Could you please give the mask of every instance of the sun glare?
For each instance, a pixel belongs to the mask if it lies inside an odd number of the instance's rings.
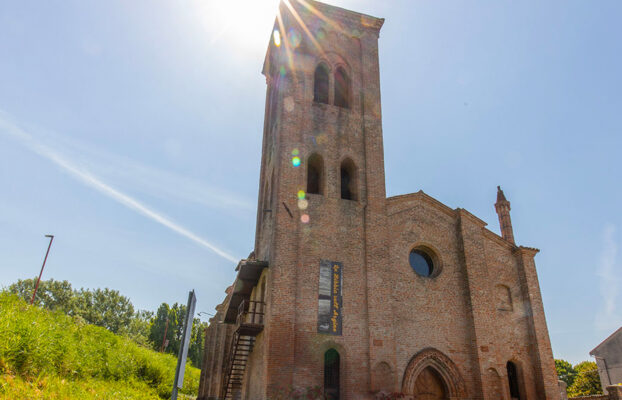
[[[279,0],[239,0],[235,1],[225,0],[205,0],[200,3],[200,15],[207,34],[208,44],[220,47],[224,46],[237,53],[247,54],[264,53],[271,36],[274,23],[278,10]]]

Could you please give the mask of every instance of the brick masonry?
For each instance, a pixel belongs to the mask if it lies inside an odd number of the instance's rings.
[[[515,245],[513,235],[503,238],[486,229],[486,224],[465,210],[449,208],[422,192],[386,198],[379,72],[378,39],[383,20],[309,0],[291,0],[291,7],[281,2],[275,29],[280,32],[281,43],[271,39],[263,71],[267,81],[267,90],[255,248],[252,257],[270,262],[264,271],[266,312],[265,322],[246,367],[243,387],[235,396],[251,400],[272,398],[279,388],[324,386],[324,353],[332,347],[340,353],[340,399],[372,399],[379,390],[405,393],[411,398],[422,391],[421,371],[431,371],[442,384],[440,399],[510,399],[507,362],[515,363],[520,399],[560,399],[559,391],[534,260],[538,250]],[[231,297],[230,291],[207,330],[199,399],[223,398],[223,363],[227,358],[234,326],[221,323]],[[317,333],[319,268],[322,259],[343,262],[343,332],[340,337]],[[329,91],[329,104],[314,103],[314,71],[320,62],[329,67],[329,88],[335,87],[335,70],[342,66],[350,77],[349,108],[333,106],[334,90]],[[306,205],[298,203],[297,192],[306,190],[309,157],[315,153],[323,159],[320,194],[306,194]],[[340,198],[341,163],[349,158],[356,167],[354,175],[357,201]],[[431,256],[435,269],[430,277],[419,276],[409,265],[409,253],[416,248]],[[500,208],[500,222],[511,232],[509,202]],[[292,165],[293,154],[301,158],[301,166]],[[257,298],[257,287],[251,296]]]

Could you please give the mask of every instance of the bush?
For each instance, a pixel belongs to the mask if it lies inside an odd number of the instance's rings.
[[[0,371],[3,375],[2,390],[11,387],[6,378],[14,375],[17,389],[29,390],[35,382],[47,382],[38,391],[82,390],[91,387],[102,389],[111,383],[110,390],[126,388],[129,394],[134,388],[141,387],[138,391],[163,398],[170,398],[177,359],[171,355],[160,354],[137,345],[129,339],[115,335],[104,328],[86,324],[81,320],[64,315],[61,311],[53,312],[29,305],[10,293],[0,292]],[[186,364],[183,393],[195,395],[198,391],[199,370]],[[132,397],[128,394],[117,398],[139,399],[151,397]],[[7,398],[30,398],[32,394],[28,396],[15,396]],[[87,398],[80,395],[73,395],[68,398]],[[55,397],[34,397],[36,398],[67,398],[66,396]],[[91,386],[83,382],[96,382]]]

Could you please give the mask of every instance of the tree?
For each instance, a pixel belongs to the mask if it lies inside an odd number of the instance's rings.
[[[165,332],[166,330],[166,338],[171,342],[173,338],[172,329],[170,330],[166,328],[166,322],[169,318],[170,308],[167,303],[162,303],[159,307],[151,321],[149,337],[148,337],[152,348],[157,351],[160,351],[164,338]],[[169,329],[173,322],[169,320]]]
[[[127,337],[140,345],[147,347],[152,347],[149,338],[151,326],[151,321],[154,316],[153,312],[144,310],[140,310],[135,313],[128,326],[122,327],[118,333]]]
[[[555,359],[555,366],[559,379],[565,382],[568,389],[572,385],[576,377],[577,371],[573,368],[572,364],[567,361],[560,359]]]
[[[35,305],[51,310],[63,312],[68,315],[80,318],[87,323],[104,327],[112,332],[128,337],[137,343],[160,351],[163,342],[165,331],[168,342],[165,351],[174,355],[178,354],[181,343],[186,310],[186,306],[175,303],[171,308],[167,303],[162,303],[155,314],[149,311],[136,311],[130,300],[115,290],[107,289],[85,289],[75,290],[68,281],[56,281],[51,279],[47,281],[41,281],[35,299]],[[188,359],[196,366],[200,368],[203,352],[204,330],[207,324],[201,322],[198,318],[194,318],[188,352]],[[35,287],[36,279],[21,280],[9,286],[9,291],[29,302]],[[166,322],[168,318],[169,324],[166,330]]]
[[[189,350],[188,357],[192,362],[195,367],[200,368],[202,367],[202,362],[203,356],[205,335],[205,331],[208,325],[206,322],[201,322],[199,318],[194,318],[192,329],[192,333],[189,346]]]
[[[75,301],[76,299],[75,292],[72,288],[71,284],[67,281],[57,281],[51,279],[46,281],[42,280],[39,285],[34,302],[35,305],[54,311],[58,310],[69,315],[75,315],[76,307]],[[9,291],[17,295],[21,298],[30,303],[35,287],[37,279],[31,279],[19,280],[9,286]]]
[[[567,390],[569,397],[585,396],[589,395],[602,394],[602,389],[599,377],[597,366],[595,362],[585,361],[573,366],[577,373],[576,377],[572,385]]]
[[[94,291],[82,289],[76,293],[77,297],[77,314],[83,318],[88,323],[104,327],[116,334],[124,327],[129,326],[134,316],[134,307],[128,298],[120,294],[117,290],[104,289],[97,289]]]
[[[186,312],[186,306],[175,303],[171,307],[166,303],[162,303],[151,321],[149,340],[153,349],[160,351],[163,342],[165,329],[166,331],[166,338],[169,342],[164,351],[174,355],[178,355],[183,333],[183,328]],[[192,326],[191,335],[188,352],[188,358],[196,367],[200,368],[203,354],[203,348],[204,330],[207,324],[201,322],[199,318],[194,318]],[[167,317],[169,321],[168,328],[166,330],[166,321]]]

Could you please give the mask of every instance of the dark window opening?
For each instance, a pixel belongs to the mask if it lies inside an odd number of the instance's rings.
[[[307,193],[312,194],[322,194],[323,182],[323,162],[321,156],[314,154],[308,158],[307,183]]]
[[[419,275],[425,277],[430,277],[433,272],[433,262],[430,256],[426,253],[420,250],[414,249],[409,253],[409,262],[414,271]]]
[[[340,384],[340,357],[338,352],[334,349],[329,349],[324,356],[324,395],[327,400],[339,400]]]
[[[341,198],[348,200],[357,200],[356,170],[354,163],[349,159],[347,159],[342,162],[341,167]]]
[[[329,75],[326,65],[321,64],[316,67],[314,78],[314,101],[320,103],[329,104]]]
[[[350,81],[348,76],[343,67],[338,67],[335,76],[335,93],[334,104],[339,107],[346,108],[350,108]]]
[[[518,375],[516,365],[512,362],[507,362],[507,370],[508,380],[510,392],[510,397],[513,399],[520,399],[520,394],[518,382]]]

